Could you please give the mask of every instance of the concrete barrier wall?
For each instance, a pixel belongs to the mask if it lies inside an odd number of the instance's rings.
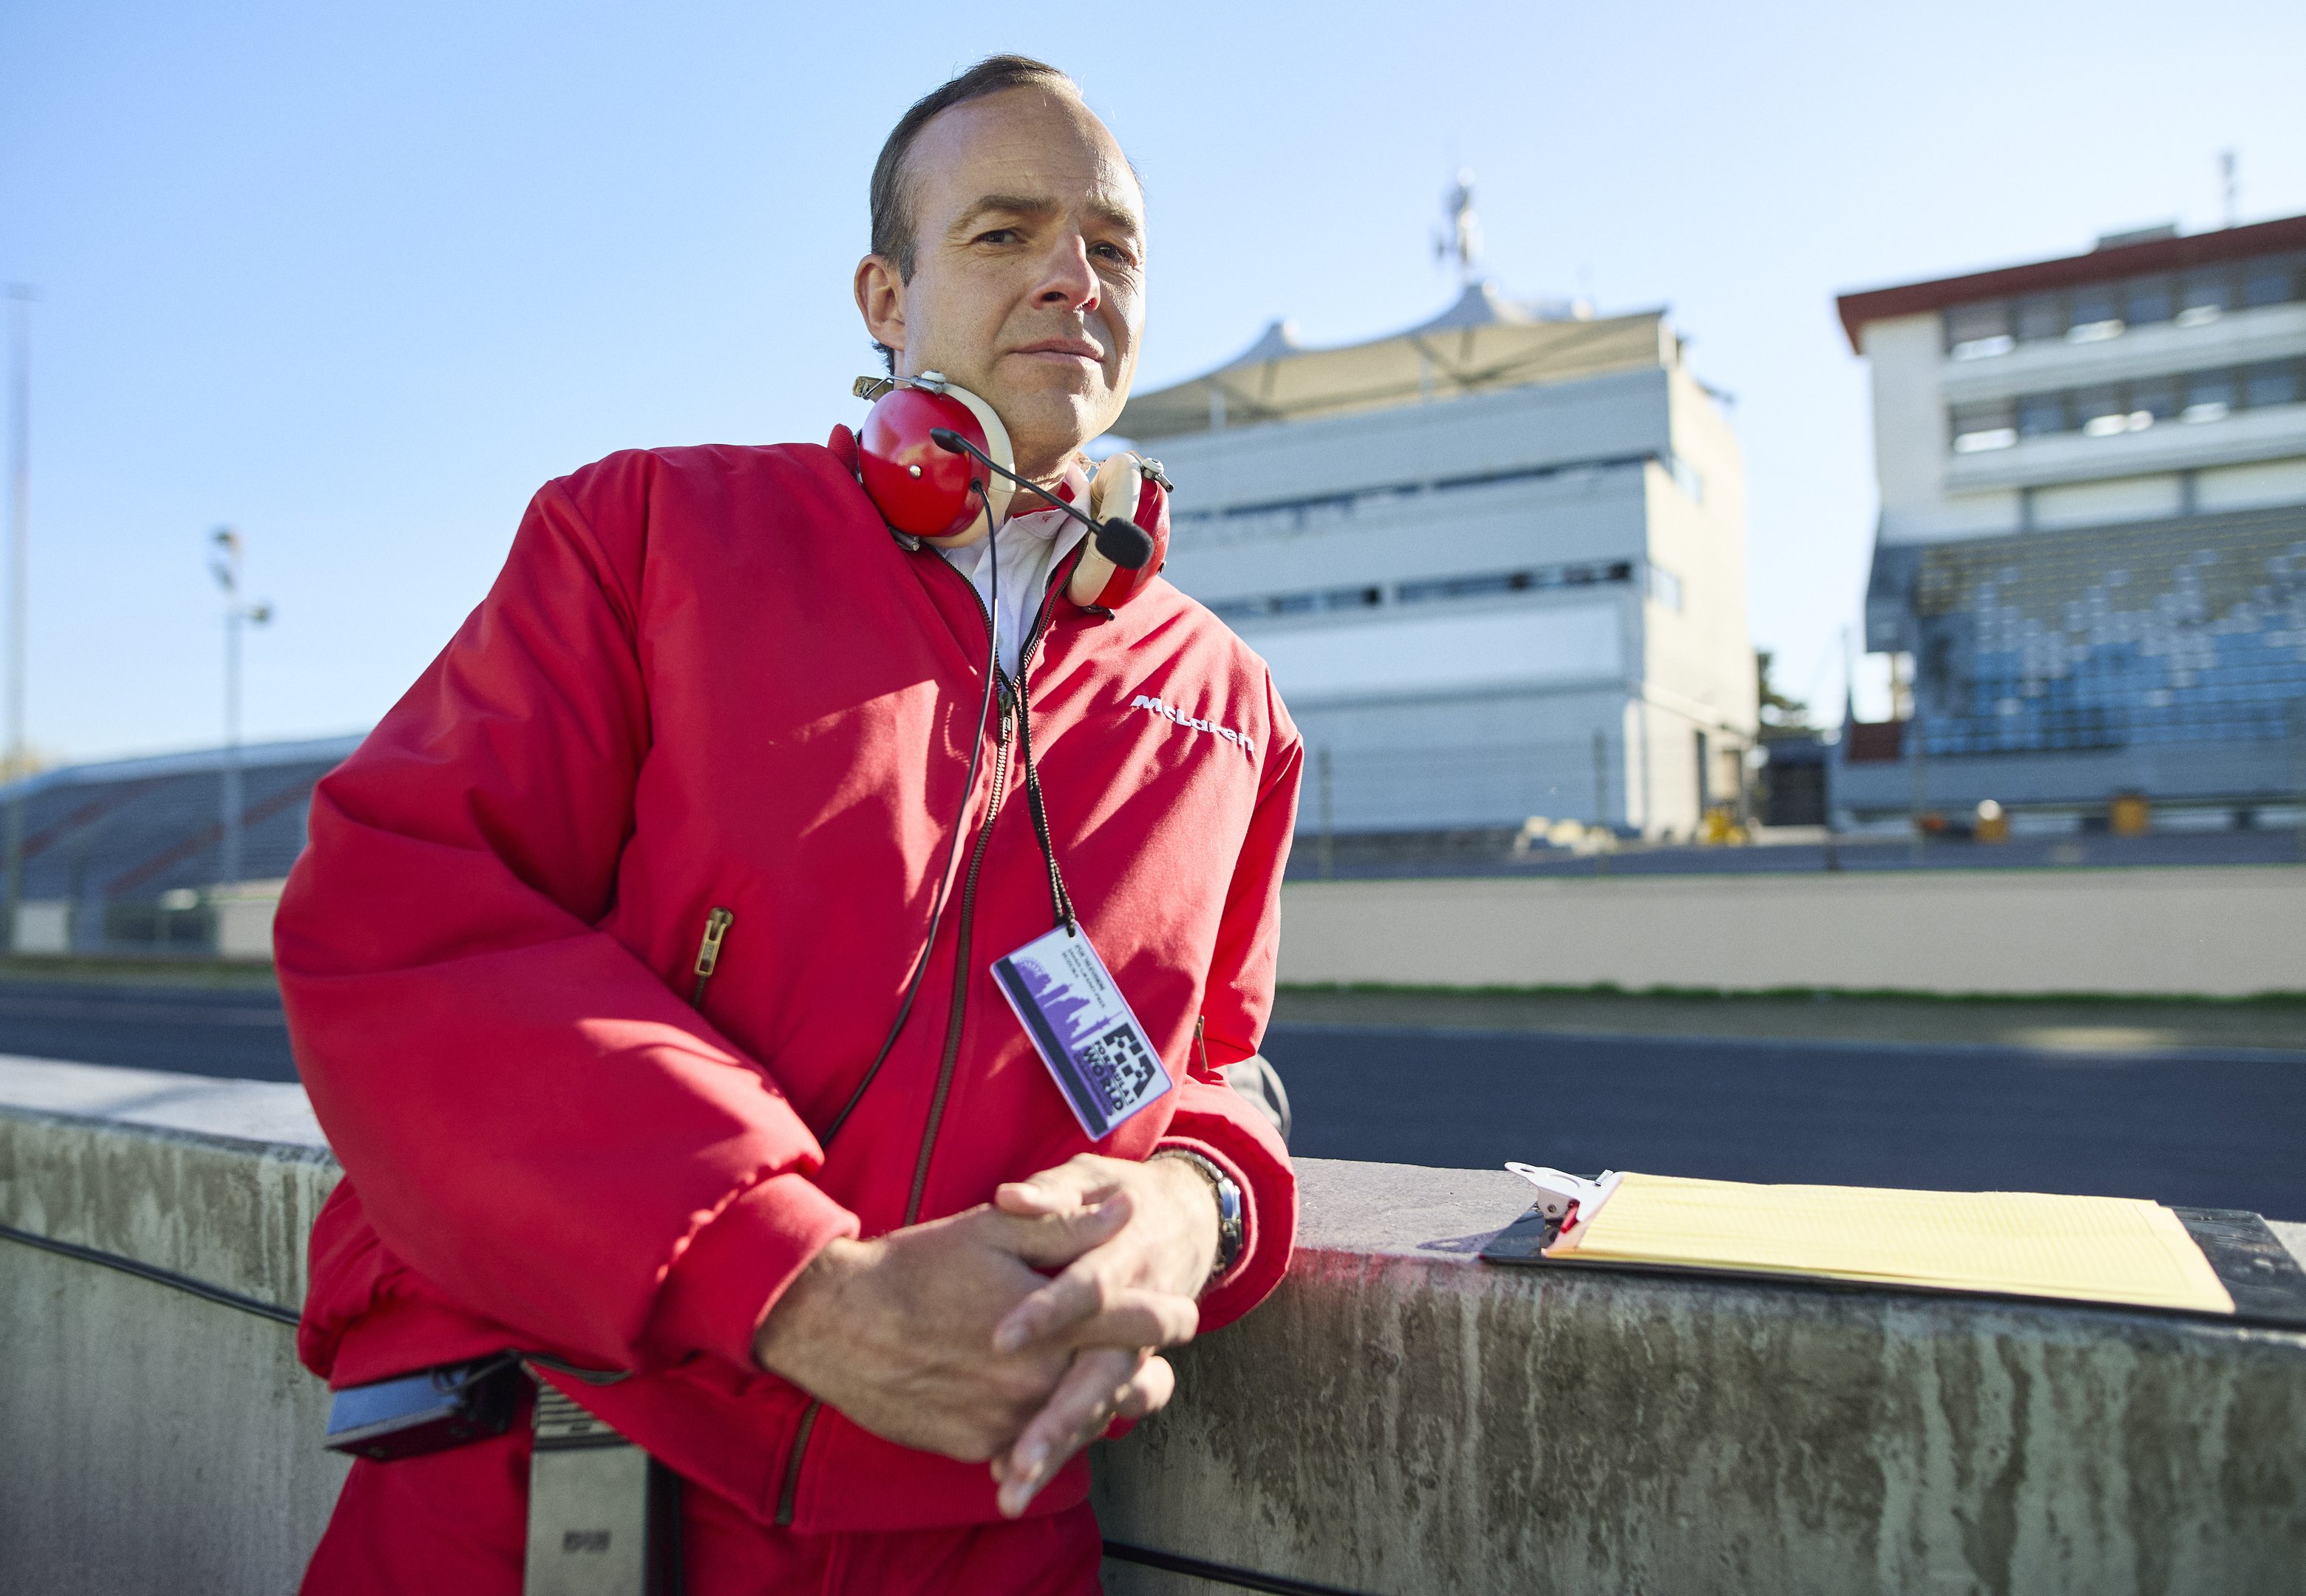
[[[1843,872],[1838,874],[1300,882],[1284,888],[1281,979],[1294,984],[1369,983],[1416,986],[1688,987],[1734,990],[1807,987],[1979,994],[2076,993],[2232,996],[2306,990],[2306,866],[2206,868]]]
[[[1101,1461],[1098,1506],[1109,1538],[1361,1592],[1639,1592],[1641,1596],[2088,1593],[2091,1596],[2298,1592],[2306,1566],[2306,1337],[2139,1313],[1918,1295],[1495,1268],[1473,1255],[1525,1205],[1528,1189],[1512,1174],[1305,1160],[1301,1261],[1277,1295],[1251,1319],[1176,1353],[1181,1398]],[[1218,1596],[1224,1586],[1116,1564],[1107,1569],[1113,1596]],[[2306,1251],[2306,1225],[2284,1238]]]
[[[1135,1546],[1376,1596],[1431,1592],[2294,1592],[2306,1561],[2306,1336],[2134,1313],[1873,1293],[1493,1269],[1473,1255],[1525,1203],[1514,1176],[1305,1160],[1302,1262],[1265,1309],[1179,1354],[1180,1398],[1129,1439],[1099,1447],[1097,1496],[1108,1535]],[[318,1446],[325,1397],[295,1366],[287,1328],[143,1281],[0,1240],[0,1590],[288,1592],[323,1523],[343,1471]],[[0,1223],[130,1256],[276,1303],[300,1299],[302,1233],[336,1174],[296,1089],[0,1060]],[[1115,1596],[1235,1589],[1114,1559],[1106,1578]]]
[[[316,1445],[326,1419],[327,1392],[296,1363],[290,1328],[122,1273],[0,1239],[0,1592],[292,1592],[348,1466]],[[262,1302],[295,1307],[303,1299],[305,1236],[337,1172],[298,1087],[208,1080],[156,1072],[0,1059],[0,1225],[173,1270]]]

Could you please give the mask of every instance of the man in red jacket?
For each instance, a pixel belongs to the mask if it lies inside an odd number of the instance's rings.
[[[340,1390],[517,1349],[543,1380],[677,1475],[688,1592],[1093,1592],[1100,1559],[1082,1446],[1166,1401],[1174,1377],[1155,1351],[1239,1316],[1287,1268],[1296,1193],[1279,1138],[1219,1072],[1254,1053],[1272,997],[1278,888],[1294,821],[1302,747],[1263,664],[1206,610],[1158,579],[1110,611],[1066,597],[1080,539],[1021,491],[994,538],[898,539],[861,489],[846,430],[830,446],[717,447],[617,454],[540,491],[490,596],[355,755],[320,786],[276,939],[299,1067],[346,1174],[315,1225],[302,1356]],[[938,370],[999,413],[1024,475],[1078,501],[1083,444],[1112,425],[1128,392],[1142,326],[1145,241],[1140,188],[1113,137],[1052,68],[998,56],[923,99],[893,132],[873,181],[874,250],[857,271],[857,303],[900,377]],[[306,1580],[310,1592],[517,1592],[523,1579],[533,1438],[526,1418],[500,1436],[415,1456],[356,1463]],[[1092,1142],[989,969],[1048,933],[1065,898],[1159,1056],[1169,1088]],[[1004,611],[998,687],[982,720],[994,571]]]

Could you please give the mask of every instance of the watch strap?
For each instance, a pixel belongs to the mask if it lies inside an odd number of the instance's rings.
[[[1209,1158],[1187,1148],[1169,1146],[1157,1148],[1149,1158],[1170,1158],[1188,1163],[1209,1182],[1216,1200],[1218,1220],[1218,1248],[1209,1277],[1212,1282],[1225,1275],[1239,1259],[1245,1247],[1245,1221],[1243,1199],[1239,1186],[1223,1168]]]

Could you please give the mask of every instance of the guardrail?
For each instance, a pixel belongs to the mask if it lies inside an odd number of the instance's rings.
[[[1272,1302],[1243,1323],[1179,1353],[1180,1397],[1130,1439],[1101,1448],[1097,1490],[1116,1595],[1227,1591],[1696,1592],[2291,1592],[2306,1566],[2306,1336],[2125,1311],[1851,1291],[1490,1268],[1475,1254],[1524,1206],[1527,1189],[1510,1174],[1304,1160],[1301,1263]],[[337,1174],[297,1088],[0,1059],[0,1588],[288,1591],[326,1519],[343,1466],[317,1447],[326,1395],[295,1363],[289,1331],[264,1313],[302,1300],[304,1231]],[[2306,1226],[2285,1226],[2286,1243],[2306,1255]]]

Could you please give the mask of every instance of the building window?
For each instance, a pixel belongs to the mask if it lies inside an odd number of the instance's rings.
[[[2071,298],[2070,320],[2064,335],[2068,341],[2078,343],[2098,341],[2118,336],[2126,329],[2117,308],[2115,286],[2110,284],[2088,286],[2076,290]]]
[[[2185,380],[2186,405],[2181,417],[2188,422],[2201,422],[2223,420],[2230,414],[2236,397],[2235,381],[2231,372],[2196,373]]]
[[[2028,296],[2019,301],[2017,308],[2018,338],[2023,342],[2053,340],[2063,337],[2067,326],[2063,296],[2056,294],[2044,294]]]
[[[2182,325],[2196,325],[2216,319],[2232,303],[2230,274],[2222,269],[2191,271],[2183,278],[2181,313],[2178,319]]]
[[[2297,403],[2300,397],[2300,362],[2265,363],[2247,368],[2242,372],[2243,402],[2248,408]]]
[[[1952,307],[1945,312],[1943,320],[1947,352],[1951,358],[1961,360],[1992,357],[2009,353],[2014,346],[2011,303],[2003,299]]]
[[[2015,408],[2007,402],[1957,405],[1952,413],[1952,447],[1956,453],[1975,453],[2011,447],[2018,440]]]
[[[2125,320],[2133,327],[2168,322],[2174,314],[2175,285],[2174,279],[2166,275],[2135,278],[2127,286],[2123,313]]]
[[[2100,436],[2124,430],[2123,413],[2126,407],[2122,403],[2119,388],[2113,385],[2102,385],[2075,391],[2071,397],[2072,412],[2085,435]]]
[[[1604,584],[1629,584],[1635,579],[1635,562],[1559,565],[1400,584],[1391,593],[1391,602],[1405,603],[1499,596],[1510,593]],[[1211,611],[1230,622],[1345,610],[1365,610],[1387,605],[1388,591],[1379,585],[1262,595],[1210,602]]]
[[[2130,328],[2174,322],[2182,327],[2200,326],[2235,308],[2274,305],[2306,299],[2306,257],[2274,256],[2227,266],[2199,269],[2181,275],[2152,274],[2120,282],[2082,285],[2068,291],[2037,293],[2012,301],[1983,301],[1947,308],[1942,318],[1947,354],[1952,359],[1971,359],[2005,354],[2017,344],[2057,341],[2088,343],[2119,337]]]
[[[2241,303],[2246,307],[2259,307],[2286,303],[2298,297],[2296,280],[2299,262],[2293,259],[2277,257],[2246,262],[2241,271]]]
[[[2171,419],[2178,414],[2178,380],[2174,377],[2162,377],[2139,380],[2130,384],[2126,402],[2131,413],[2144,413],[2156,421]]]
[[[1651,600],[1667,610],[1678,613],[1683,608],[1683,585],[1678,576],[1652,561],[1646,568],[1648,593]]]
[[[2023,440],[2075,432],[2096,438],[2139,431],[2173,419],[2196,424],[2220,421],[2240,410],[2306,403],[2306,361],[2294,359],[2174,376],[2161,376],[2054,392],[2021,395],[2013,402],[1970,404],[1953,407],[1949,414],[1950,442],[1954,454],[1969,454],[2008,448]]]
[[[2017,410],[2019,432],[2025,438],[2055,433],[2067,430],[2065,397],[2063,394],[2028,395],[2019,400]]]

